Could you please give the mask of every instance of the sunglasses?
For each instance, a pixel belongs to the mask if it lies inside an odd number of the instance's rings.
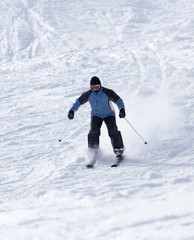
[[[100,89],[100,85],[91,85],[91,89],[94,90],[99,90]]]

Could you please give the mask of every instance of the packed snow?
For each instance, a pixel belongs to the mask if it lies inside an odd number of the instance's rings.
[[[71,0],[1,0],[0,5],[0,86],[1,94],[0,109],[1,113],[0,140],[0,239],[5,240],[124,240],[194,240],[194,234],[194,80],[194,0],[102,0]],[[90,125],[90,106],[87,102],[76,112],[73,120],[68,120],[67,113],[76,99],[85,91],[89,89],[90,78],[96,75],[101,79],[103,86],[113,89],[124,101],[126,108],[126,118],[148,144],[146,145],[125,119],[119,119],[117,106],[115,105],[118,126],[122,133],[125,147],[125,159],[118,168],[110,168],[115,159],[105,125],[103,125],[100,141],[100,152],[94,169],[87,169],[86,165],[89,161],[87,145],[87,136]]]

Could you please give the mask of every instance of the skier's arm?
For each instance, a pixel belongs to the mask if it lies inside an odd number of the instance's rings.
[[[71,109],[71,110],[76,111],[77,111],[80,106],[87,102],[90,95],[92,91],[90,90],[86,92],[85,92],[77,99],[76,100],[76,101],[73,105]]]
[[[71,121],[74,117],[74,112],[77,111],[81,104],[80,103],[78,99],[77,98],[75,102],[69,111],[68,113],[68,117]]]
[[[69,119],[73,119],[74,117],[74,112],[77,111],[80,106],[87,102],[90,95],[92,91],[90,90],[86,92],[84,92],[78,99],[77,98],[75,102],[69,111],[68,116]]]
[[[73,105],[70,110],[75,111],[77,111],[81,104],[80,105],[79,99],[76,99],[75,103]]]
[[[119,109],[123,109],[121,108],[125,109],[125,106],[123,101],[120,97],[116,103]]]
[[[103,90],[107,95],[111,101],[113,101],[116,105],[117,103],[117,105],[119,109],[119,116],[120,118],[124,118],[126,115],[125,110],[125,106],[123,101],[113,90],[109,89],[103,88]]]
[[[121,109],[121,108],[125,109],[124,103],[122,99],[121,100],[120,96],[117,95],[113,90],[109,89],[103,87],[103,91],[107,94],[108,98],[116,104],[117,104],[118,108]]]

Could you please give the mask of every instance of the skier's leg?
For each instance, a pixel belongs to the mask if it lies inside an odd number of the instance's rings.
[[[88,137],[88,147],[92,149],[98,149],[99,147],[99,143],[100,129],[102,125],[103,120],[101,120],[103,119],[95,116],[92,116],[91,119],[90,132],[89,130]]]
[[[122,136],[120,130],[119,132],[116,124],[116,118],[114,116],[110,116],[104,119],[104,120],[106,124],[108,131],[109,136],[111,139],[111,141],[114,153],[117,155],[122,155],[124,151],[124,148]]]
[[[103,120],[101,118],[93,116],[91,119],[91,126],[90,130],[88,134],[88,142],[89,154],[90,164],[87,166],[93,166],[95,164],[97,155],[98,154],[99,142],[100,130]]]

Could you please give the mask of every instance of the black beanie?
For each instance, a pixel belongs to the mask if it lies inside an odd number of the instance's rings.
[[[90,85],[101,85],[101,82],[99,78],[95,76],[93,76],[90,81]]]

